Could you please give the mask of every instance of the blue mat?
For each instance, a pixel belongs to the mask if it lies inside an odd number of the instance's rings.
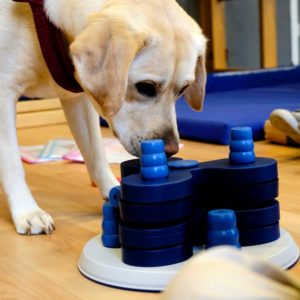
[[[264,139],[264,134],[263,127],[270,114],[274,109],[281,108],[292,110],[300,108],[300,67],[288,68],[264,71],[223,73],[209,74],[206,92],[207,90],[203,111],[199,113],[191,110],[183,98],[178,100],[176,105],[178,126],[181,138],[192,139],[221,144],[229,144],[229,133],[231,128],[237,126],[251,126],[253,130],[254,141]]]

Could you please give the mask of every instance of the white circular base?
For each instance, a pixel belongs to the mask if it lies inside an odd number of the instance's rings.
[[[184,262],[176,264],[160,267],[135,267],[124,264],[121,259],[121,249],[112,249],[103,247],[100,234],[92,239],[85,245],[79,260],[78,265],[80,272],[88,278],[100,283],[116,287],[130,289],[148,291],[159,291],[164,290],[173,277],[180,269]],[[299,257],[299,250],[297,246],[289,233],[281,229],[281,235],[279,239],[273,242],[255,246],[242,247],[242,252],[252,255],[258,258],[267,260],[276,265],[284,269],[292,267],[297,261]],[[194,249],[196,253],[204,250]]]

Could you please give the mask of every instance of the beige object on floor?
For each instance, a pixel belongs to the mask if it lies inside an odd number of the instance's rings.
[[[281,144],[287,144],[287,138],[286,134],[276,128],[271,124],[270,120],[267,120],[264,125],[265,139],[269,141],[274,142]]]
[[[244,254],[239,250],[232,247],[217,247],[196,256],[189,261],[175,277],[162,295],[162,300],[199,300],[203,299],[208,300],[233,300],[237,299],[242,300],[273,300],[280,299],[285,300],[300,299],[300,283],[297,278],[292,277],[285,272],[270,264],[252,257]]]
[[[296,142],[300,144],[300,131],[299,127],[300,121],[300,111],[291,111],[284,109],[277,109],[273,111],[272,112],[270,116],[270,121],[273,126],[291,138]]]
[[[267,120],[264,125],[265,139],[271,142],[272,142],[285,145],[295,146],[299,146],[300,144],[296,142],[289,136],[285,133],[273,126],[269,119]]]

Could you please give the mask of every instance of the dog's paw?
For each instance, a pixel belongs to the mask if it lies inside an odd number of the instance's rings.
[[[102,184],[101,189],[101,193],[104,200],[104,201],[108,201],[109,197],[109,194],[110,190],[116,186],[119,186],[120,184],[120,183],[115,177],[111,177],[110,180],[108,180]]]
[[[34,210],[26,213],[20,214],[18,216],[14,216],[14,221],[17,233],[22,234],[32,235],[43,234],[43,233],[47,234],[51,234],[52,232],[55,228],[53,220],[51,216],[49,215],[44,211],[38,208]]]

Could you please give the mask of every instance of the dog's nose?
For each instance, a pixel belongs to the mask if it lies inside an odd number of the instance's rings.
[[[164,149],[167,156],[169,157],[175,154],[179,151],[179,146],[177,142],[175,141],[170,142],[166,143]]]

